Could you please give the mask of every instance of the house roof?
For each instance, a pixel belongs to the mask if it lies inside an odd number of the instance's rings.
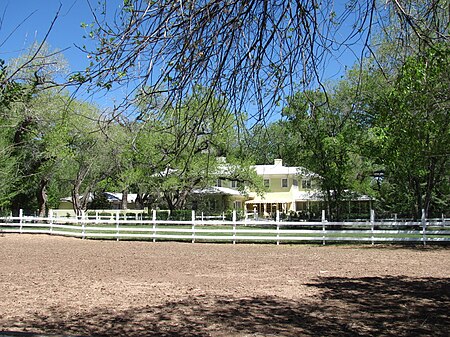
[[[206,188],[193,190],[193,193],[198,194],[208,194],[212,195],[217,194],[224,195],[239,196],[243,194],[239,191],[231,188],[224,187],[212,186]]]
[[[274,164],[268,165],[255,165],[254,168],[257,174],[262,176],[275,175],[298,175],[312,177],[316,177],[317,175],[303,167],[292,167],[284,166],[281,159],[275,159]]]
[[[122,199],[122,193],[107,192],[103,192],[109,202],[120,202]],[[137,194],[132,193],[128,193],[127,198],[127,202],[130,203],[134,203],[137,197]],[[72,198],[70,197],[64,197],[66,198],[61,198],[60,201],[71,202],[72,202]],[[94,198],[94,194],[90,193],[88,197],[88,201],[91,202]],[[82,196],[79,197],[82,198]]]
[[[118,202],[122,201],[123,194],[121,193],[110,192],[106,192],[104,193],[108,200],[108,201],[113,202],[115,201]],[[128,193],[127,196],[127,202],[130,203],[134,203],[137,197],[137,194],[133,193]]]

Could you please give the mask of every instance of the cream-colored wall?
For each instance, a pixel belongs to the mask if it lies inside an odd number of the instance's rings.
[[[288,187],[282,187],[282,179],[287,177],[285,176],[273,176],[265,175],[262,179],[269,179],[270,181],[268,192],[280,192],[293,191],[291,190],[298,191],[310,191],[315,189],[316,185],[314,181],[309,178],[303,178],[300,176],[287,176],[288,182]],[[311,180],[311,188],[302,188],[302,179],[307,179]],[[293,181],[297,179],[297,186],[294,186]]]
[[[263,179],[268,179],[270,180],[269,185],[269,192],[288,192],[292,190],[298,188],[293,186],[293,182],[294,178],[291,176],[285,177],[287,176],[264,176]],[[282,187],[282,181],[283,177],[288,179],[288,186],[286,187]]]

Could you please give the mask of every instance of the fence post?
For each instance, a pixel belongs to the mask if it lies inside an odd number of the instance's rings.
[[[374,228],[375,216],[375,212],[372,208],[370,211],[370,220],[372,236],[371,237],[372,241],[372,245],[374,245]]]
[[[23,209],[20,209],[19,212],[19,216],[20,230],[20,234],[24,233],[23,232]]]
[[[192,243],[195,243],[195,220],[196,222],[195,215],[195,210],[192,210],[192,214],[191,218],[192,222]]]
[[[116,214],[116,230],[117,228],[116,237],[116,241],[119,241],[119,237],[120,231],[119,227],[120,215],[119,211],[117,211]]]
[[[280,243],[279,237],[280,223],[280,214],[279,210],[276,210],[276,226],[277,236],[276,234],[277,238],[277,245],[281,244]]]
[[[156,209],[153,209],[152,212],[153,235],[153,242],[156,242]]]
[[[233,226],[233,244],[237,243],[236,242],[236,225],[237,217],[236,210],[233,210],[232,216]]]
[[[425,209],[422,209],[422,213],[421,220],[423,236],[423,244],[425,247],[427,238],[426,235],[426,222]]]
[[[323,245],[327,244],[326,243],[325,236],[326,238],[326,214],[325,210],[322,210],[322,224],[323,240]]]

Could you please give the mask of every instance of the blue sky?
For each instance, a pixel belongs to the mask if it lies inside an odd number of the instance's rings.
[[[86,33],[81,26],[82,22],[91,23],[93,19],[87,0],[0,0],[0,16],[1,20],[0,33],[0,59],[8,60],[9,58],[16,57],[25,51],[34,42],[43,40],[49,29],[51,23],[61,6],[59,15],[48,37],[47,41],[51,48],[62,50],[69,63],[71,71],[84,70],[88,64],[87,56],[75,46],[80,46],[91,43],[82,37]],[[351,66],[355,59],[355,55],[348,51],[335,60],[330,61],[330,65],[322,70],[325,76],[334,76],[338,78],[343,74],[345,67]],[[115,96],[121,96],[121,90],[109,93],[104,97],[96,97],[97,103],[102,106],[111,106]],[[107,0],[108,12],[118,7],[124,0]],[[92,6],[98,6],[98,0],[89,0]],[[338,7],[346,1],[336,1]]]
[[[64,53],[65,56],[71,65],[71,70],[76,70],[85,68],[87,64],[87,59],[85,55],[75,47],[75,44],[82,45],[87,42],[82,37],[84,32],[80,25],[81,22],[92,22],[92,17],[86,0],[0,0],[0,12],[2,16],[2,23],[0,31],[0,58],[7,59],[17,56],[22,53],[35,41],[42,41],[46,35],[52,21],[58,11],[59,6],[61,5],[61,9],[56,22],[48,37],[48,42],[51,47],[62,50],[68,48]]]
[[[41,42],[48,32],[52,22],[59,10],[58,16],[46,40],[52,49],[62,50],[65,58],[69,62],[70,71],[84,70],[89,62],[87,55],[77,48],[86,45],[93,47],[95,45],[88,39],[82,37],[88,33],[81,26],[82,21],[89,24],[94,21],[87,0],[0,0],[0,15],[1,19],[0,34],[0,59],[7,60],[18,56],[26,52],[29,47],[35,42]],[[114,93],[109,93],[105,96],[99,94],[94,98],[97,104],[104,107],[111,106],[114,99]],[[118,8],[122,0],[108,0],[108,6]],[[97,0],[89,0],[92,6],[98,6]]]

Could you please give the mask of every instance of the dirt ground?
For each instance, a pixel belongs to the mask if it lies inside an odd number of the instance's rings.
[[[52,334],[76,336],[391,336],[448,336],[450,329],[450,247],[392,246],[324,246],[296,245],[171,243],[95,241],[40,235],[5,235],[0,238],[0,336],[37,336],[41,334]]]

